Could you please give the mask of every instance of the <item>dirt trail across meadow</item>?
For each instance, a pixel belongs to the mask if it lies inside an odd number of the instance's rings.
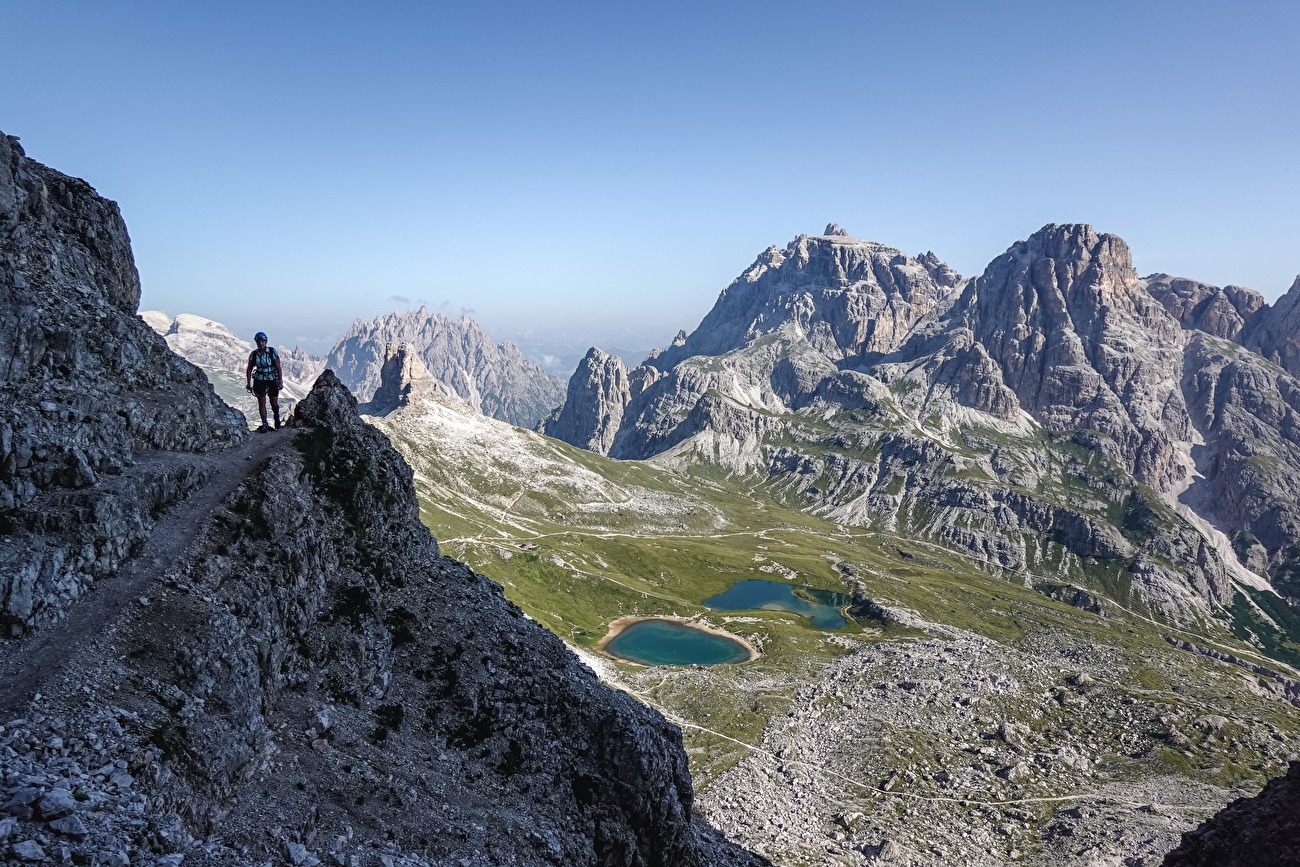
[[[244,480],[250,477],[274,450],[287,446],[294,433],[290,429],[251,437],[243,444],[223,451],[207,453],[156,453],[141,455],[136,472],[161,462],[182,462],[201,467],[211,477],[186,498],[170,506],[156,521],[141,551],[124,565],[115,576],[97,581],[91,590],[74,605],[66,618],[22,639],[7,643],[0,650],[0,720],[23,709],[48,679],[63,670],[69,659],[104,634],[130,604],[142,596],[148,596],[151,585],[170,570],[203,533],[203,529],[214,509],[228,498]]]

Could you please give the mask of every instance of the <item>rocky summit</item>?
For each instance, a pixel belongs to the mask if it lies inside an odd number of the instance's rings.
[[[363,401],[370,400],[379,386],[388,346],[405,344],[419,354],[426,369],[449,391],[485,415],[532,429],[564,396],[563,383],[526,358],[512,343],[493,344],[475,322],[466,315],[454,320],[421,307],[418,311],[384,315],[366,323],[358,319],[330,352],[325,363]]]
[[[380,433],[360,420],[353,395],[327,370],[295,410],[291,429],[253,438],[195,367],[179,359],[135,313],[138,283],[118,210],[83,183],[27,160],[13,139],[0,137],[0,286],[6,294],[0,336],[5,341],[4,534],[0,539],[0,584],[10,635],[0,647],[0,859],[5,863],[391,865],[758,865],[761,860],[729,844],[698,818],[680,732],[656,712],[602,685],[561,643],[504,599],[498,586],[442,554],[421,522],[410,470]]]
[[[849,237],[838,227],[767,250],[723,292],[697,329],[629,371],[597,352],[588,355],[570,382],[567,402],[546,421],[546,433],[615,457],[717,465],[786,486],[792,500],[845,524],[875,527],[964,549],[989,568],[1099,588],[1122,582],[1121,600],[1183,620],[1237,605],[1271,631],[1278,628],[1250,594],[1295,597],[1300,555],[1300,382],[1288,370],[1296,287],[1272,308],[1255,292],[1160,275],[1139,279],[1124,241],[1082,225],[1049,225],[1009,248],[976,277],[963,280],[930,253],[913,258],[889,247]]]

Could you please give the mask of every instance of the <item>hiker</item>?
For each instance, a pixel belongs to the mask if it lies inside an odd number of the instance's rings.
[[[269,398],[274,417],[274,427],[278,430],[281,426],[278,396],[283,384],[280,360],[276,349],[268,345],[267,333],[259,331],[255,336],[257,348],[250,354],[246,370],[246,389],[257,396],[262,425],[257,432],[267,432],[271,430],[267,417],[267,398]]]

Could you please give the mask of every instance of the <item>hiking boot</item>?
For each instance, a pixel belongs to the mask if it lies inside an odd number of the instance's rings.
[[[267,424],[263,423],[257,430],[259,433],[272,431],[271,429]]]

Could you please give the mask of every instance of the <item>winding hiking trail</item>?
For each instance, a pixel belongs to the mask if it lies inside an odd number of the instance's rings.
[[[244,443],[222,451],[202,453],[178,452],[142,453],[130,473],[141,473],[161,463],[174,462],[199,467],[208,474],[208,480],[168,508],[158,518],[140,552],[124,564],[114,576],[96,581],[91,590],[77,601],[66,617],[24,638],[6,644],[0,663],[0,719],[21,711],[48,679],[62,672],[73,654],[107,633],[129,605],[149,590],[150,586],[183,558],[190,547],[202,536],[210,514],[263,465],[271,452],[288,446],[293,436],[292,428],[268,434],[250,436]]]

